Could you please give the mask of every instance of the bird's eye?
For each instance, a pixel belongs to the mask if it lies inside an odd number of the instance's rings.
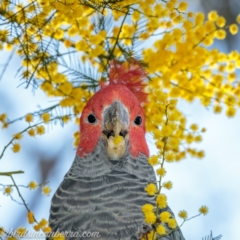
[[[96,117],[92,114],[90,114],[87,118],[88,122],[91,123],[95,123],[96,121]]]
[[[139,124],[140,126],[142,122],[142,118],[139,116],[137,116],[134,121],[135,124],[139,126]]]

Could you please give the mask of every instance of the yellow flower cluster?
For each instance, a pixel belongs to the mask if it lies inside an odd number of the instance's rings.
[[[156,198],[156,203],[159,208],[162,209],[167,207],[167,196],[164,194],[158,194]]]
[[[43,218],[44,219],[40,219],[42,220],[38,222],[40,223],[34,225],[33,227],[35,231],[39,231],[41,228],[43,231],[43,232],[47,233],[51,232],[51,228],[48,224],[48,221],[47,220]]]
[[[4,194],[6,195],[10,195],[12,192],[13,191],[12,186],[8,186],[4,188]]]
[[[160,90],[148,85],[150,100],[145,107],[147,114],[147,130],[153,133],[153,137],[156,141],[156,145],[159,151],[158,155],[153,155],[148,159],[148,163],[152,166],[161,165],[156,170],[157,175],[159,178],[157,186],[153,183],[148,184],[145,190],[150,196],[156,196],[156,205],[154,206],[148,204],[144,205],[142,210],[144,214],[146,223],[155,224],[156,228],[150,232],[148,237],[152,237],[153,240],[156,235],[161,237],[167,234],[169,228],[173,230],[177,227],[177,223],[175,219],[171,217],[171,214],[164,209],[167,207],[167,196],[162,193],[162,189],[171,189],[173,185],[171,181],[162,182],[162,178],[166,175],[166,171],[164,167],[164,163],[178,161],[185,157],[186,152],[187,153],[200,158],[204,156],[204,152],[188,147],[183,152],[179,146],[185,141],[188,146],[194,142],[199,142],[203,139],[200,134],[206,131],[206,129],[199,129],[198,125],[194,123],[189,126],[188,130],[186,126],[186,120],[183,116],[177,109],[177,101],[174,99],[169,100],[167,94]],[[187,219],[187,211],[179,211],[179,217],[185,220]],[[202,207],[199,211],[204,214],[207,212],[207,208]],[[160,209],[162,212],[158,213]],[[211,16],[212,19],[215,16]]]
[[[20,151],[21,147],[22,146],[18,143],[13,143],[12,150],[15,154],[16,153]]]
[[[35,190],[38,186],[39,185],[35,182],[37,181],[31,181],[28,185],[29,189],[31,190]]]
[[[206,215],[208,212],[208,207],[206,206],[202,206],[199,210],[199,212],[203,214],[204,215]]]
[[[33,212],[29,211],[27,215],[28,221],[30,224],[34,223],[35,221]]]
[[[163,158],[165,162],[177,162],[186,157],[186,154],[189,154],[194,157],[201,158],[204,156],[204,152],[201,150],[199,151],[195,149],[190,147],[190,144],[203,141],[201,134],[205,131],[200,131],[198,126],[195,124],[190,125],[189,129],[187,132],[186,120],[185,118],[176,107],[177,103],[175,99],[168,100],[166,93],[159,89],[154,88],[150,83],[149,87],[149,100],[145,107],[147,118],[147,130],[152,133],[155,140],[155,144],[159,150],[159,154],[155,156],[151,156],[148,161],[150,165],[154,166],[161,162],[159,159]],[[161,168],[157,170],[157,174],[162,178],[165,174],[165,170]],[[184,148],[182,147],[184,142],[188,145]]]
[[[29,123],[32,122],[33,122],[33,115],[31,114],[27,114],[25,117],[25,121]]]
[[[2,124],[2,128],[4,129],[8,127],[7,116],[7,114],[5,113],[1,114],[0,115],[0,121]]]
[[[79,131],[77,131],[73,134],[74,138],[74,143],[73,144],[76,149],[79,144],[80,140],[80,135]]]
[[[27,231],[28,230],[24,227],[21,226],[17,228],[16,231],[15,231],[18,237],[24,237],[26,235]]]
[[[48,186],[46,185],[42,187],[42,193],[47,196],[49,196],[49,195],[51,192],[51,188]]]
[[[155,184],[151,183],[150,184],[149,183],[145,189],[146,192],[151,196],[155,195],[156,191],[157,193],[157,188]]]
[[[121,136],[115,136],[113,140],[113,142],[115,145],[119,145],[123,140],[123,137]]]

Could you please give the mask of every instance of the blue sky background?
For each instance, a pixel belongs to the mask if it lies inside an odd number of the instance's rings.
[[[195,146],[200,149],[204,149],[206,156],[203,160],[189,158],[178,163],[166,164],[167,172],[166,180],[173,181],[173,189],[167,192],[169,205],[176,214],[185,208],[190,216],[197,214],[200,206],[205,205],[209,207],[209,212],[208,216],[202,216],[185,223],[182,228],[186,240],[200,240],[212,230],[214,236],[222,234],[224,240],[238,240],[240,233],[239,223],[240,211],[239,205],[240,201],[239,185],[240,181],[240,112],[232,119],[227,118],[224,113],[217,115],[213,114],[212,108],[205,109],[196,101],[190,104],[180,100],[178,107],[187,116],[188,124],[197,123],[200,128],[204,127],[208,130],[203,135],[203,141]],[[18,184],[27,185],[32,179],[40,183],[43,178],[47,179],[52,190],[49,197],[44,196],[39,189],[35,191],[30,191],[26,189],[21,190],[30,207],[34,212],[37,219],[48,218],[51,198],[63,177],[71,165],[75,155],[75,151],[72,146],[73,140],[72,135],[79,127],[72,121],[63,128],[58,124],[49,126],[45,135],[32,139],[26,135],[21,141],[23,148],[19,154],[14,154],[9,148],[5,153],[4,157],[0,162],[0,171],[25,170],[25,175],[14,176]],[[26,90],[22,86],[17,87],[20,82],[15,75],[20,62],[17,58],[14,58],[11,66],[16,66],[16,69],[9,68],[0,82],[0,113],[7,112],[10,119],[14,119],[25,114],[54,104],[52,100],[47,98],[39,91],[33,93],[30,89]],[[12,201],[0,192],[0,225],[10,229],[22,225],[31,230],[31,226],[27,224],[26,211],[24,207]],[[27,126],[23,121],[13,125],[8,129],[0,132],[0,151],[11,139],[12,135]],[[47,169],[51,161],[57,161],[57,167],[45,176],[41,175],[41,168]],[[151,136],[147,134],[147,138],[152,154],[157,152],[152,143]],[[215,47],[227,52],[227,45],[219,42]],[[0,176],[0,183],[5,184],[11,183],[10,178]],[[192,1],[191,8],[201,10],[200,6],[198,1]],[[0,64],[5,62],[8,52],[1,52]],[[14,189],[14,199],[20,201]]]

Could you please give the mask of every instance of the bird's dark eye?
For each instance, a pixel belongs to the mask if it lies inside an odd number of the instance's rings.
[[[90,114],[87,119],[89,123],[95,123],[96,121],[96,117],[92,114]]]
[[[139,116],[137,116],[134,121],[135,124],[139,126],[139,124],[140,126],[142,122],[142,118]]]

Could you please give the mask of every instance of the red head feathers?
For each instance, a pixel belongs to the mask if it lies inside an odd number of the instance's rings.
[[[145,138],[145,119],[143,110],[140,104],[146,101],[147,94],[144,91],[145,85],[143,82],[146,78],[146,74],[137,62],[125,63],[120,64],[116,61],[112,61],[110,65],[110,84],[101,88],[98,92],[94,94],[85,107],[82,113],[80,127],[80,142],[76,153],[82,156],[92,153],[102,137],[105,130],[106,130],[104,124],[106,117],[104,114],[109,107],[113,105],[114,101],[120,103],[122,110],[126,112],[125,116],[128,115],[127,126],[127,133],[129,145],[129,151],[131,155],[135,157],[141,153],[148,156],[148,149]],[[93,115],[96,121],[89,121],[89,115]],[[136,118],[141,118],[141,124],[136,124]],[[117,133],[121,135],[121,132]]]
[[[135,61],[134,61],[130,63],[126,62],[121,64],[115,60],[113,60],[110,65],[110,72],[109,77],[110,85],[113,84],[121,84],[126,86],[136,97],[139,101],[141,103],[147,102],[146,101],[147,95],[144,91],[145,86],[144,81],[146,78],[146,74],[142,67]]]

